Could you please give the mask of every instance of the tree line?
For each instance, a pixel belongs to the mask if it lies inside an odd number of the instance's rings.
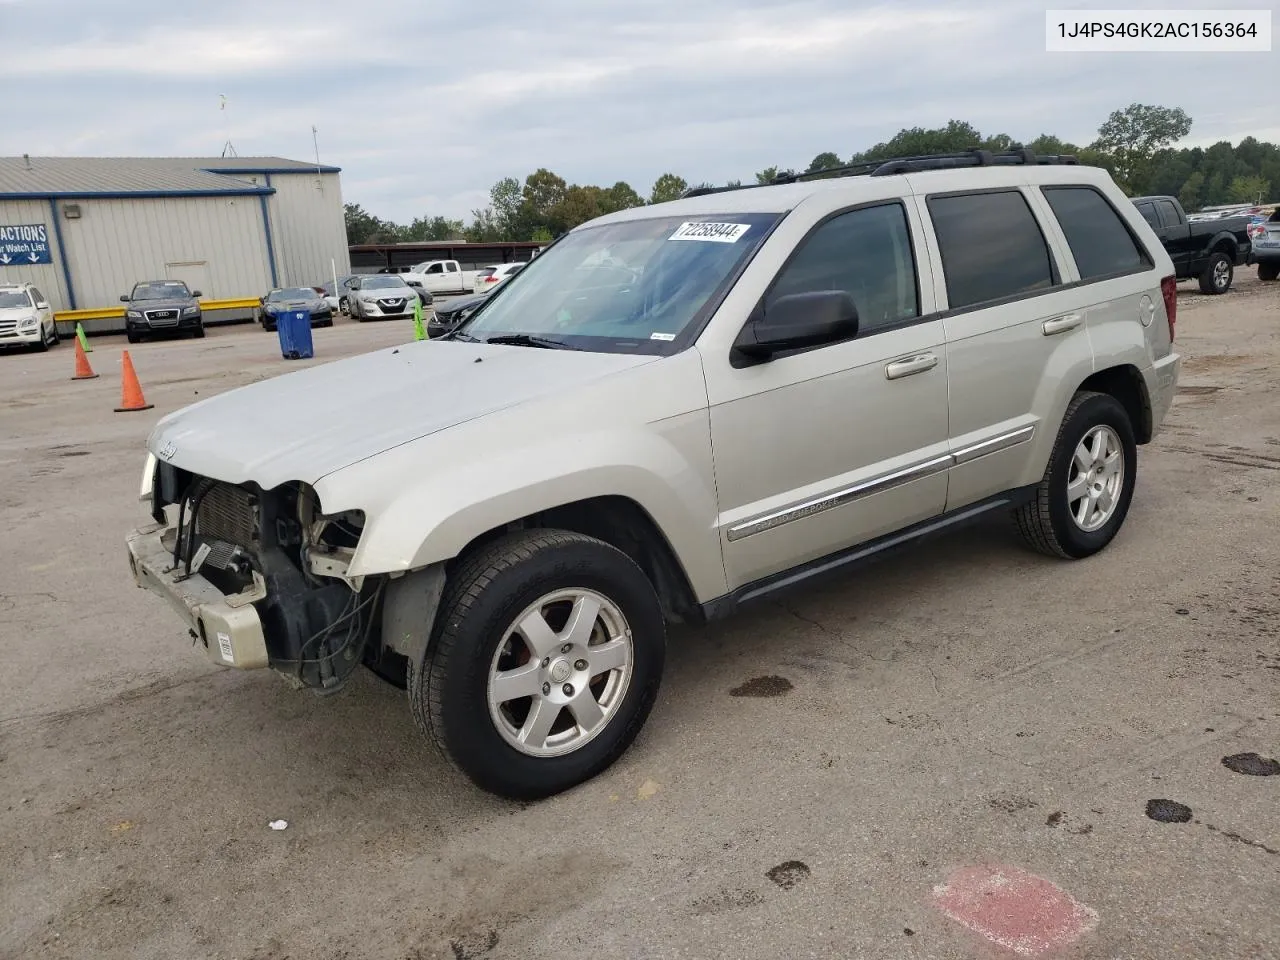
[[[1180,108],[1135,104],[1113,112],[1100,127],[1095,141],[1080,146],[1046,133],[1024,144],[1003,133],[985,135],[968,122],[953,120],[940,128],[905,127],[890,139],[845,158],[837,152],[820,152],[805,168],[771,166],[754,174],[754,182],[764,184],[794,173],[818,174],[843,166],[899,157],[962,152],[975,146],[996,152],[1025,147],[1040,155],[1073,154],[1084,164],[1104,167],[1129,195],[1176,195],[1187,211],[1223,204],[1268,202],[1273,187],[1280,187],[1280,145],[1247,137],[1235,145],[1223,140],[1209,147],[1177,148],[1173,146],[1190,132],[1193,120]],[[470,221],[422,216],[405,225],[383,220],[350,203],[345,207],[348,238],[351,244],[451,240],[490,242],[505,240],[548,241],[590,219],[622,209],[677,199],[692,185],[675,173],[661,174],[644,197],[622,180],[608,187],[573,184],[542,167],[520,181],[509,176],[492,185],[487,207],[473,211]],[[725,185],[741,186],[740,180]]]

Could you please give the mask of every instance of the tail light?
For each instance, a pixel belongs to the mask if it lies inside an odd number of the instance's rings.
[[[1161,290],[1166,311],[1171,342],[1174,340],[1177,308],[1177,281],[1175,276],[1166,276],[1161,281]]]

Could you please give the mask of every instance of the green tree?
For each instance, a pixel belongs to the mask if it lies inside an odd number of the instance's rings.
[[[1080,148],[1055,136],[1048,134],[1042,134],[1026,145],[1034,154],[1047,156],[1074,155],[1079,153]]]
[[[544,226],[540,226],[533,230],[529,238],[533,242],[549,243],[554,240],[554,236],[549,228]]]
[[[1238,176],[1232,180],[1228,189],[1228,194],[1231,202],[1236,202],[1254,204],[1267,200],[1270,193],[1270,183],[1259,176]]]
[[[514,178],[508,177],[498,181],[490,188],[490,207],[497,229],[511,239],[515,239],[520,231],[520,213],[523,196],[520,183]]]
[[[449,219],[441,216],[429,217],[422,216],[414,219],[409,226],[401,231],[402,240],[416,242],[458,240],[463,239],[465,232],[463,221]]]
[[[649,202],[654,204],[666,202],[677,199],[688,189],[688,184],[684,179],[672,173],[665,173],[658,177],[653,186],[651,192]]]
[[[532,230],[540,226],[548,227],[553,236],[560,231],[556,228],[557,224],[553,220],[553,211],[564,201],[568,185],[564,179],[545,168],[540,168],[533,173],[527,176],[522,191],[521,215],[525,220],[525,224]]]
[[[850,162],[854,164],[871,160],[945,153],[955,153],[981,146],[983,139],[979,131],[970,124],[952,119],[946,127],[929,129],[918,127],[903,129],[887,142],[877,144],[865,151],[854,155]]]
[[[816,155],[810,163],[805,172],[808,173],[814,173],[841,166],[842,162],[839,156],[833,152],[824,152]]]
[[[364,210],[359,204],[347,203],[343,205],[348,245],[384,242],[381,238],[388,232],[388,224]]]
[[[472,223],[465,228],[464,237],[468,242],[477,243],[483,243],[504,240],[517,239],[514,235],[508,233],[500,225],[493,209],[489,208],[472,210]]]
[[[1124,186],[1132,187],[1146,172],[1155,153],[1186,136],[1192,125],[1192,119],[1181,109],[1135,103],[1121,110],[1114,111],[1100,127],[1093,148],[1111,155],[1116,178]]]
[[[619,181],[605,191],[604,206],[604,212],[611,212],[643,206],[645,201],[627,182]]]
[[[778,177],[785,177],[794,176],[794,171],[787,169],[781,169],[775,166],[771,166],[755,174],[755,179],[757,184],[765,185],[770,183]]]
[[[570,229],[602,215],[606,212],[607,193],[598,186],[587,186],[571,185],[565,190],[563,198],[549,213],[547,224],[553,224],[561,231]]]
[[[1178,200],[1186,212],[1194,212],[1199,210],[1202,205],[1201,196],[1205,181],[1204,175],[1199,171],[1194,171],[1187,179],[1177,193]]]

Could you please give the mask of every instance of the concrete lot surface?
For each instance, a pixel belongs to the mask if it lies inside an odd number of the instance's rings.
[[[206,340],[136,345],[130,352],[152,411],[118,414],[121,337],[93,340],[95,380],[72,382],[73,350],[0,356],[0,655],[0,958],[411,960],[454,958],[1254,958],[1280,957],[1280,778],[1236,773],[1222,758],[1257,753],[1231,765],[1265,774],[1280,746],[1280,288],[1244,276],[1226,297],[1204,297],[1182,284],[1177,345],[1187,358],[1179,397],[1163,434],[1140,454],[1140,482],[1128,523],[1110,549],[1085,563],[1059,563],[1025,552],[1002,523],[968,531],[711,628],[672,636],[667,681],[645,731],[625,758],[596,781],[547,802],[519,806],[476,792],[418,738],[403,694],[364,673],[335,698],[292,692],[270,672],[236,673],[209,667],[163,602],[132,586],[122,539],[144,514],[136,500],[144,437],[158,417],[188,402],[296,367],[279,359],[275,337],[252,327],[211,329]],[[359,324],[316,331],[317,363],[409,339],[409,323]]]

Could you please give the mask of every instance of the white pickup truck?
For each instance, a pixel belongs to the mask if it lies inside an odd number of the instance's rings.
[[[417,264],[401,274],[405,282],[413,286],[418,286],[433,294],[474,293],[478,271],[463,271],[457,260],[433,260]]]

